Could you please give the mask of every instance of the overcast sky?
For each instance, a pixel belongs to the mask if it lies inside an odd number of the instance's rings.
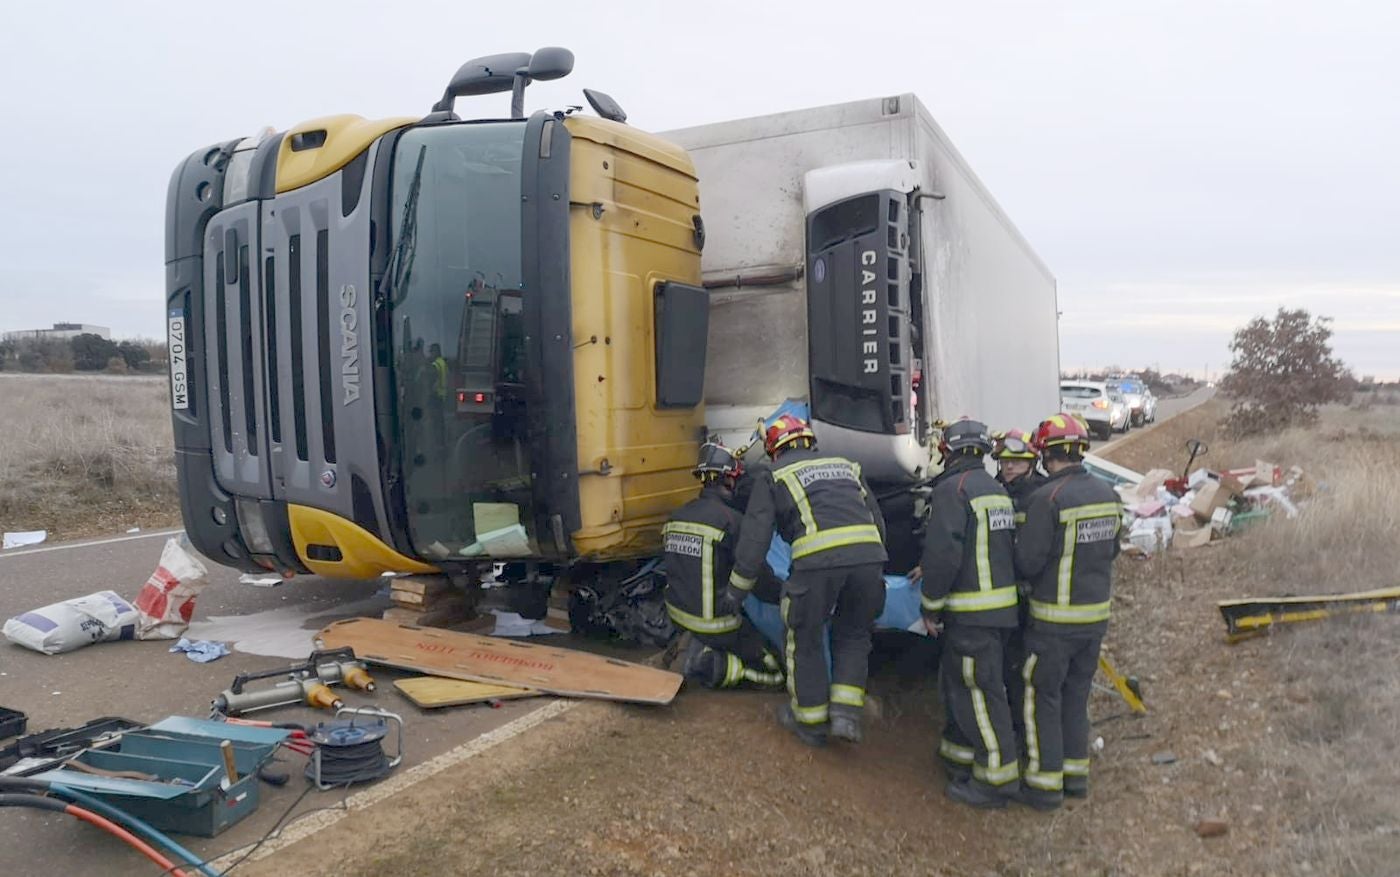
[[[163,210],[170,172],[185,155],[203,145],[330,113],[353,112],[371,117],[426,112],[460,62],[484,54],[564,44],[578,55],[573,76],[530,88],[530,108],[581,103],[580,87],[613,93],[638,127],[657,130],[906,91],[916,92],[1059,280],[1063,366],[1111,364],[1216,372],[1227,365],[1230,332],[1252,316],[1296,305],[1335,318],[1335,349],[1359,374],[1400,375],[1400,3],[1335,0],[1005,3],[653,2],[332,2],[128,3],[24,3],[7,13],[0,93],[0,329],[32,328],[68,320],[108,325],[119,336],[163,334]],[[500,113],[509,98],[499,95],[458,103],[463,112]]]

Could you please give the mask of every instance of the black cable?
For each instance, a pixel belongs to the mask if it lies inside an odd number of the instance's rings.
[[[316,786],[310,784],[303,791],[281,815],[269,830],[256,841],[226,850],[211,856],[200,862],[177,866],[181,868],[205,866],[246,849],[248,852],[241,856],[220,873],[226,875],[249,858],[268,841],[295,822],[314,813],[327,810],[347,809],[344,800],[334,806],[313,808],[300,814],[294,819],[287,821],[288,817]],[[161,874],[169,875],[173,869],[167,869]]]
[[[324,785],[338,785],[372,781],[386,775],[390,769],[389,762],[378,739],[362,743],[339,746],[322,743],[319,747],[319,782]],[[318,780],[316,755],[308,761],[305,774],[312,781]]]

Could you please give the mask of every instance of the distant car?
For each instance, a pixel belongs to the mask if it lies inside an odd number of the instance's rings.
[[[1061,381],[1061,407],[1067,413],[1080,416],[1084,419],[1093,437],[1102,440],[1109,440],[1116,429],[1128,430],[1131,422],[1131,411],[1126,399],[1109,388],[1106,383],[1093,381]],[[1119,395],[1118,405],[1114,403],[1113,395]]]
[[[1131,411],[1131,420],[1133,427],[1155,420],[1156,408],[1156,400],[1144,382],[1138,378],[1130,376],[1109,382],[1108,386],[1123,394],[1127,401]]]

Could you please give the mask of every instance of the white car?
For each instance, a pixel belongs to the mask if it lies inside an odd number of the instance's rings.
[[[1131,424],[1131,411],[1123,396],[1103,382],[1089,381],[1062,381],[1060,388],[1062,409],[1067,413],[1080,416],[1085,420],[1093,437],[1102,440],[1109,440],[1115,430],[1127,431]]]

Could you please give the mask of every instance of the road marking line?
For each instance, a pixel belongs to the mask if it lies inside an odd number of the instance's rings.
[[[269,840],[249,858],[251,862],[260,860],[332,826],[353,812],[361,811],[438,774],[485,752],[548,720],[564,714],[579,705],[582,701],[561,699],[549,703],[434,758],[396,774],[384,781],[347,797],[344,808],[317,812],[291,824],[279,835]],[[222,871],[238,859],[241,853],[233,853],[209,863],[215,870]]]
[[[53,545],[27,549],[6,551],[0,554],[0,559],[64,550],[83,548],[124,542],[156,537],[176,535],[184,532],[183,529],[168,530],[151,532],[76,543]]]

